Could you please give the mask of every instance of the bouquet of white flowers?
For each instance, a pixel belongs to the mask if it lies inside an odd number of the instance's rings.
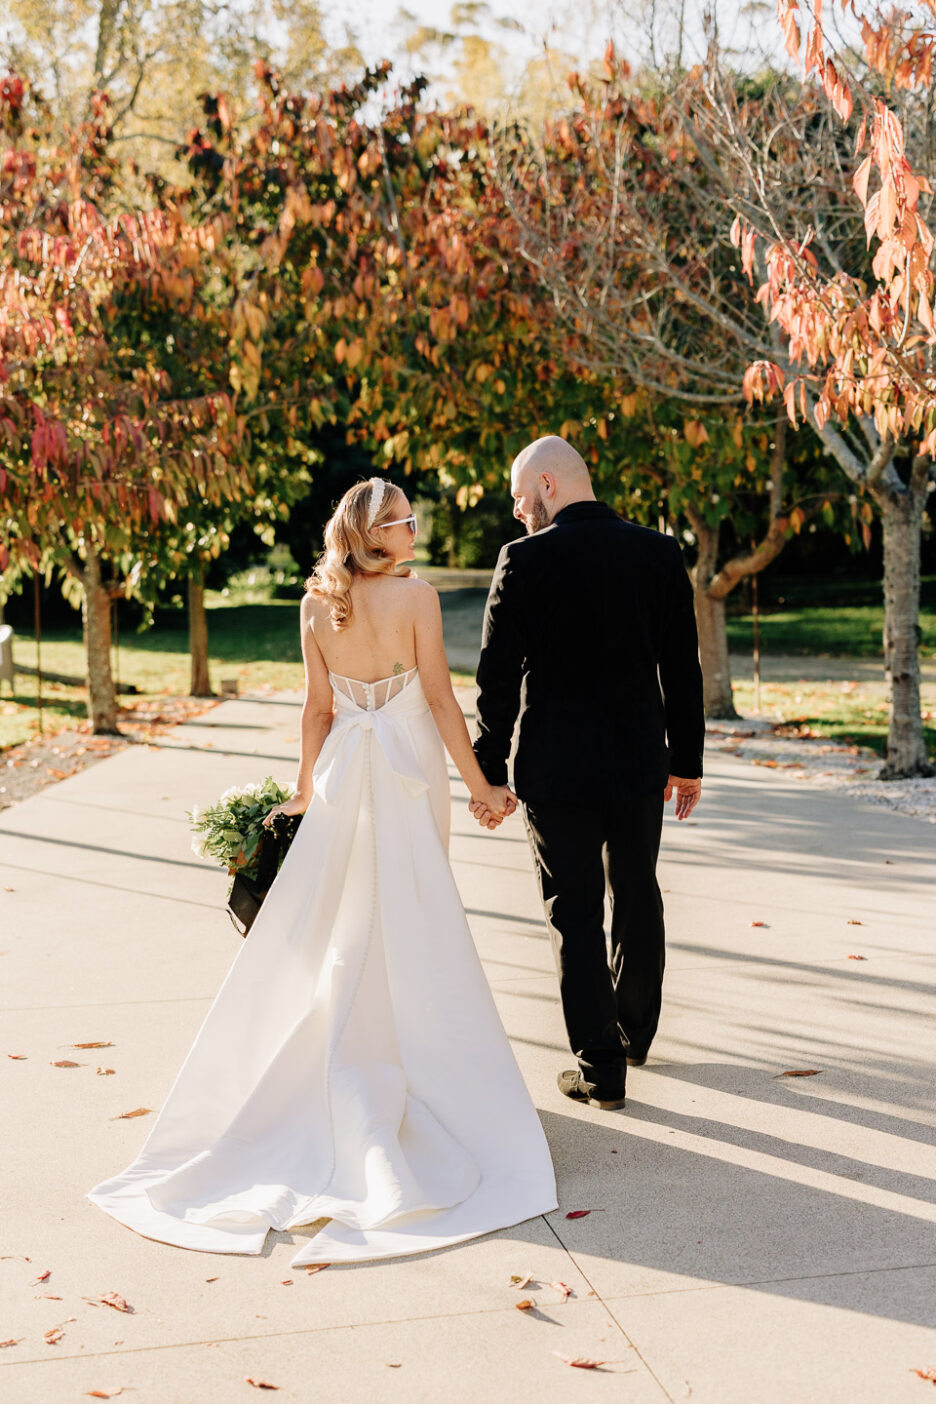
[[[294,785],[281,785],[268,775],[261,783],[229,787],[214,804],[205,807],[195,806],[188,814],[193,835],[192,850],[199,856],[213,859],[227,870],[233,880],[228,893],[228,903],[232,913],[244,923],[246,934],[276,874],[301,820],[301,816],[277,816],[267,828],[263,822],[270,810],[289,799],[294,792]]]

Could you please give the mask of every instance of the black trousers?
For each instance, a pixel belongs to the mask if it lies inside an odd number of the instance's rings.
[[[627,1056],[644,1056],[656,1032],[660,1013],[665,955],[663,907],[656,871],[663,818],[663,791],[584,807],[529,802],[522,805],[558,972],[563,1011],[570,1045],[585,1079],[609,1099],[624,1093]],[[609,947],[604,930],[604,900],[606,889],[611,901],[612,915]]]

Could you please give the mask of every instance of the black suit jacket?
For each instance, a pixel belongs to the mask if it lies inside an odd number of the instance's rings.
[[[704,734],[701,673],[691,587],[677,539],[623,520],[606,504],[585,500],[562,509],[547,528],[507,544],[500,552],[485,611],[482,649],[478,670],[478,737],[473,746],[488,781],[505,784],[512,736],[518,713],[520,728],[514,767],[514,786],[521,800],[575,804],[650,793],[663,787],[670,773],[686,778],[701,777]]]

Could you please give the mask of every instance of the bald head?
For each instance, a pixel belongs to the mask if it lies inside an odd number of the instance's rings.
[[[514,516],[525,523],[528,533],[532,534],[550,523],[558,512],[574,501],[595,500],[589,470],[583,458],[571,444],[559,436],[548,435],[534,441],[523,449],[514,460],[511,471],[511,490],[514,501]]]

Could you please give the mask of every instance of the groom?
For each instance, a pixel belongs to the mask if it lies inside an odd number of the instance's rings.
[[[676,538],[627,522],[595,498],[587,466],[577,451],[561,437],[547,435],[526,446],[511,466],[514,513],[529,535],[507,544],[500,553],[486,606],[478,681],[476,754],[489,783],[505,784],[515,722],[520,719],[513,783],[522,805],[557,966],[566,1030],[579,1068],[559,1074],[559,1088],[568,1097],[609,1109],[624,1106],[627,1064],[643,1065],[659,1020],[664,959],[663,905],[655,873],[665,804],[676,791],[676,818],[687,819],[700,796],[704,731],[701,673],[691,588]],[[612,909],[609,959],[604,928],[605,891]],[[497,822],[483,807],[472,802],[474,816],[491,828]]]

